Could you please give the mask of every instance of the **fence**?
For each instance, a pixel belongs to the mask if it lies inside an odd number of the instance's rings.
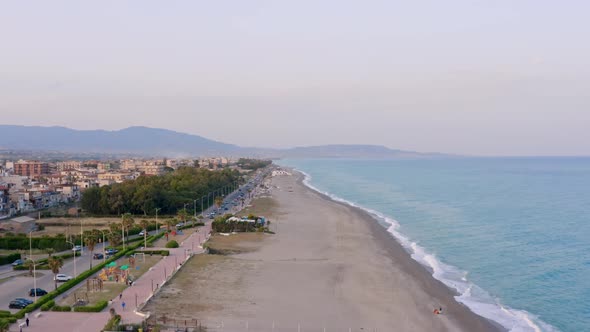
[[[273,321],[249,321],[245,320],[211,321],[205,321],[194,319],[176,319],[162,316],[157,317],[157,323],[160,327],[162,331],[211,332],[377,332],[386,330],[380,330],[374,327],[365,327],[357,326],[353,327],[339,326],[334,326],[334,324],[327,324],[324,326],[312,326],[303,322],[292,322],[284,323]],[[150,325],[154,325],[153,320]]]

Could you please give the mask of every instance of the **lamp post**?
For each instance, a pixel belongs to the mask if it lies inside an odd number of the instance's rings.
[[[75,246],[74,242],[69,241],[65,241],[68,243],[72,245],[72,249],[74,254],[74,278],[77,277],[76,266],[76,251],[74,250]]]
[[[158,220],[158,211],[162,209],[161,208],[157,208],[155,209],[156,215],[156,235],[160,234],[159,233]]]
[[[29,232],[30,246],[30,251],[29,260],[31,260],[33,267],[34,289],[34,302],[38,301],[37,300],[37,296],[36,271],[36,264],[32,256],[32,231]]]

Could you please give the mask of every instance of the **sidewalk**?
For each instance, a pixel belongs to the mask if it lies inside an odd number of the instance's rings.
[[[161,249],[170,251],[170,255],[166,256],[136,281],[133,286],[127,288],[123,291],[121,300],[117,297],[102,313],[50,312],[41,312],[40,318],[35,316],[39,310],[29,314],[30,327],[23,327],[23,331],[32,332],[59,331],[101,331],[110,317],[109,310],[112,306],[122,317],[122,323],[131,324],[140,324],[148,315],[138,311],[172,276],[184,262],[193,255],[205,252],[200,247],[206,240],[211,228],[211,223],[201,227],[180,244],[179,248],[172,249],[162,248]],[[19,331],[19,325],[23,320],[11,326],[10,331]],[[122,307],[124,301],[126,305],[124,311]]]

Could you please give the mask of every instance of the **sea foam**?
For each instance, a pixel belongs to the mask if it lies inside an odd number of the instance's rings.
[[[303,183],[309,188],[334,200],[365,211],[375,219],[383,224],[387,225],[387,230],[415,260],[431,271],[434,278],[442,282],[450,288],[455,290],[459,295],[455,296],[456,300],[470,308],[474,313],[498,323],[509,331],[514,332],[558,332],[555,327],[543,322],[534,315],[526,311],[510,308],[502,304],[499,299],[495,298],[483,289],[468,280],[468,273],[438,260],[434,254],[430,253],[424,248],[400,232],[400,225],[398,221],[379,212],[359,205],[331,193],[320,190],[311,183],[312,177],[307,173],[299,169],[295,169],[304,175]]]

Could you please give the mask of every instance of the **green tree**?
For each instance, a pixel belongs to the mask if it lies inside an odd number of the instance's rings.
[[[59,272],[63,265],[63,261],[60,257],[56,256],[55,256],[48,258],[48,265],[52,272],[53,272],[54,276],[55,289],[57,289],[57,281],[56,276]]]

